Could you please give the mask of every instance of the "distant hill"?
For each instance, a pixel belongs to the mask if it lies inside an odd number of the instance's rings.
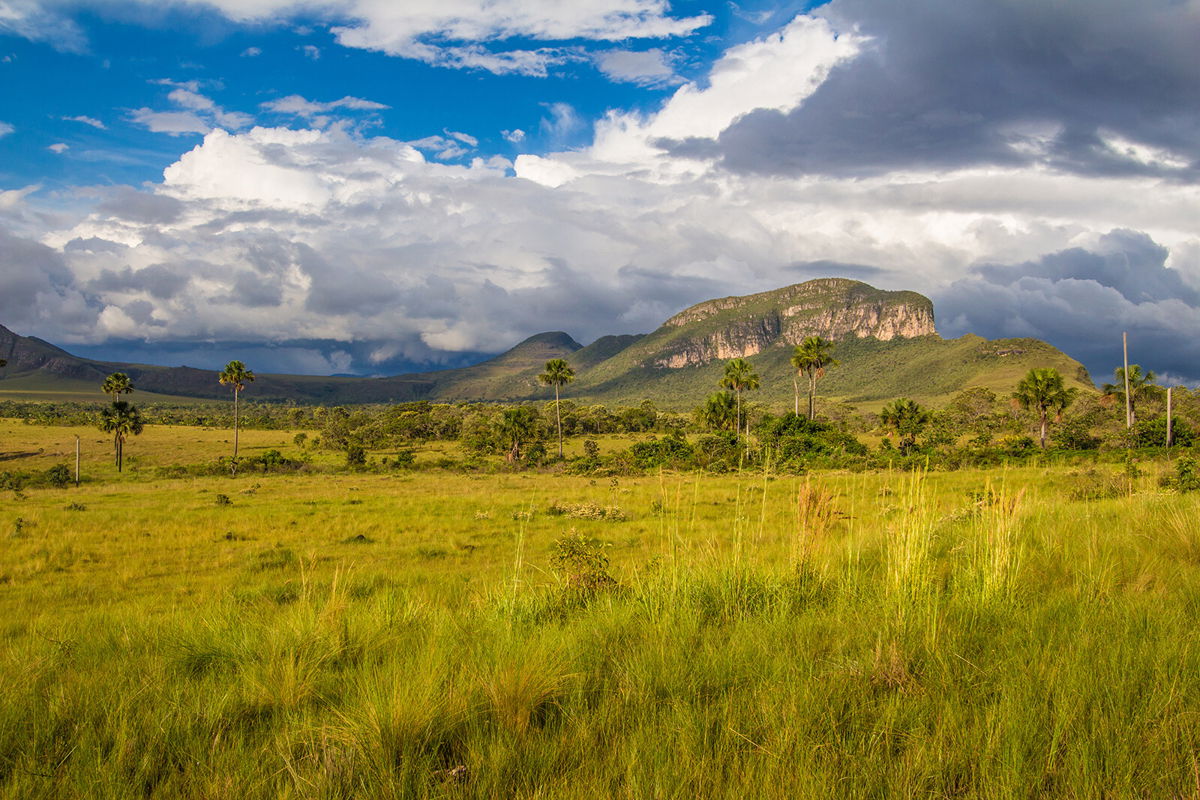
[[[981,386],[1008,393],[1031,367],[1055,367],[1070,384],[1092,392],[1096,390],[1084,366],[1050,345],[1035,339],[986,340],[973,334],[946,341],[936,333],[932,301],[918,293],[881,291],[864,283],[842,279],[820,279],[758,294],[709,300],[679,312],[649,335],[606,336],[584,347],[563,331],[537,334],[496,357],[470,367],[381,378],[327,377],[261,374],[246,394],[247,399],[332,404],[400,402],[422,399],[441,401],[512,401],[547,398],[550,393],[535,380],[548,359],[564,358],[574,366],[578,379],[564,390],[563,397],[612,404],[635,404],[649,398],[663,409],[691,409],[716,388],[726,359],[750,357],[764,384],[750,399],[782,409],[792,406],[794,371],[788,362],[794,345],[814,333],[834,341],[839,366],[830,370],[820,385],[821,396],[870,408],[904,395],[935,406],[964,388]],[[227,398],[215,371],[98,361],[80,358],[40,339],[19,336],[0,326],[0,357],[10,360],[0,384],[0,398],[53,392],[56,385],[77,389],[90,383],[96,387],[112,371],[127,372],[139,390],[175,397]]]

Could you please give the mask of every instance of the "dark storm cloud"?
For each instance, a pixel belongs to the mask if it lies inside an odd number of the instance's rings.
[[[41,327],[45,322],[52,322],[57,330],[74,333],[95,325],[98,310],[73,288],[73,276],[60,253],[39,243],[16,236],[0,227],[0,323],[17,332]]]
[[[901,3],[879,0],[837,0],[818,11],[844,30],[856,29],[872,39],[860,55],[833,70],[816,92],[790,113],[760,109],[738,119],[715,140],[690,140],[670,143],[669,149],[682,155],[718,156],[734,171],[769,174],[868,175],[904,168],[951,168],[974,165],[1018,165],[1036,163],[1087,175],[1149,174],[1196,180],[1200,153],[1200,13],[1194,3],[1159,0],[1134,3],[1123,0],[917,0]],[[1110,146],[1113,136],[1180,155],[1186,163],[1148,163],[1123,145]]]
[[[974,269],[970,277],[957,281],[936,297],[941,332],[952,337],[970,332],[990,338],[1029,337],[1043,338],[1084,363],[1099,382],[1108,378],[1121,359],[1121,331],[1129,331],[1132,360],[1158,372],[1191,382],[1200,382],[1200,295],[1183,281],[1178,272],[1165,266],[1167,251],[1143,234],[1130,231],[1113,231],[1091,248],[1070,248],[1018,265],[983,265]]]
[[[176,221],[183,212],[184,203],[176,199],[163,195],[140,192],[128,186],[121,186],[112,190],[108,197],[97,205],[97,211],[125,220],[147,224],[168,224]]]
[[[185,268],[163,264],[157,264],[135,271],[128,267],[118,271],[105,269],[100,272],[99,276],[88,283],[87,288],[93,292],[114,292],[145,291],[155,298],[161,300],[167,300],[173,298],[186,288],[190,279]]]

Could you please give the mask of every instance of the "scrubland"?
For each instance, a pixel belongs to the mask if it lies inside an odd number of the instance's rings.
[[[97,461],[83,486],[5,491],[0,499],[0,797],[92,798],[727,797],[1115,797],[1200,797],[1200,658],[1195,633],[1200,601],[1200,499],[1158,485],[1170,462],[973,470],[586,476],[544,471],[471,474],[434,470],[161,478],[149,467],[199,461],[198,448],[223,449],[228,433],[181,427],[150,431],[128,448],[140,469],[119,477]],[[27,439],[4,449],[59,458],[40,437],[73,433],[27,426]],[[246,432],[244,447],[286,447],[291,432]]]

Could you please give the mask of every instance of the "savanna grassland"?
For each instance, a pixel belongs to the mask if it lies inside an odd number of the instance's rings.
[[[1200,541],[1198,496],[1160,488],[1171,462],[921,472],[671,473],[608,477],[541,472],[331,471],[167,478],[151,468],[199,461],[223,452],[229,432],[179,426],[147,429],[127,450],[134,469],[117,477],[94,430],[80,429],[94,450],[81,487],[7,490],[0,499],[0,798],[802,797],[1163,798],[1200,796]],[[73,455],[74,430],[5,423],[5,448],[40,469]],[[244,448],[290,448],[291,431],[242,431]]]

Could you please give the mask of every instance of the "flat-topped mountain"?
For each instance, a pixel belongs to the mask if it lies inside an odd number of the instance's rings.
[[[794,369],[788,364],[793,347],[809,335],[818,335],[835,342],[835,356],[841,363],[821,383],[821,396],[871,406],[905,395],[933,405],[968,387],[981,386],[1007,393],[1031,367],[1056,367],[1071,385],[1094,391],[1087,369],[1057,349],[1036,339],[987,340],[970,335],[947,341],[936,333],[932,301],[916,292],[880,290],[858,281],[831,278],[814,280],[763,293],[709,300],[680,311],[649,335],[605,336],[584,347],[563,331],[537,334],[493,358],[470,367],[381,378],[263,375],[247,389],[246,399],[335,404],[412,401],[513,401],[543,399],[550,395],[536,380],[547,359],[564,357],[575,368],[578,380],[563,389],[563,397],[596,402],[634,404],[649,399],[664,409],[691,409],[717,388],[727,358],[751,357],[764,387],[750,398],[782,409],[791,405]],[[96,399],[103,400],[98,384],[109,371],[126,371],[140,391],[205,398],[224,397],[229,393],[217,383],[217,372],[186,367],[165,367],[104,362],[78,358],[37,338],[18,336],[0,326],[0,357],[10,360],[0,385],[0,397],[21,395],[22,386],[95,388]]]

